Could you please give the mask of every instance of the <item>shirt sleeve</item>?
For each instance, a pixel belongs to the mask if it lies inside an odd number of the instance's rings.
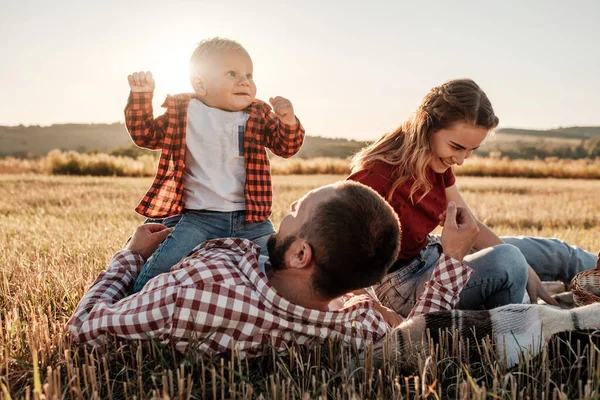
[[[275,154],[284,158],[289,158],[296,154],[302,146],[305,135],[305,130],[297,117],[295,126],[285,124],[280,120],[275,115],[270,109],[268,105],[264,105],[264,130],[266,142],[265,146]]]
[[[156,338],[162,340],[168,339],[176,300],[176,290],[173,286],[161,285],[159,289],[147,290],[148,285],[140,292],[127,297],[131,291],[139,268],[143,263],[142,257],[128,250],[124,250],[115,254],[106,270],[102,272],[80,302],[65,328],[66,333],[76,342],[86,343],[93,345],[101,343],[105,334],[111,334],[127,339],[141,339]]]
[[[168,117],[166,113],[155,119],[153,115],[153,109],[152,104],[153,92],[131,92],[125,110],[125,123],[128,131],[133,141],[137,146],[153,150],[161,149],[166,135],[164,130],[168,125]]]
[[[387,200],[388,192],[390,188],[390,182],[389,175],[383,171],[378,170],[381,168],[375,168],[373,164],[364,169],[362,169],[351,174],[347,179],[358,182],[370,187],[381,195],[385,199]]]
[[[416,304],[408,316],[408,319],[424,314],[438,311],[454,309],[458,301],[458,297],[463,287],[472,275],[474,271],[465,264],[442,253],[437,263],[430,279],[425,285],[425,289],[418,299]]]

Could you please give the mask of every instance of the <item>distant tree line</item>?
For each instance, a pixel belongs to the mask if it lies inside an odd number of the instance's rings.
[[[474,153],[480,156],[485,157],[492,155],[499,155],[508,157],[512,159],[525,159],[529,160],[537,158],[557,157],[563,159],[576,159],[600,157],[600,137],[584,140],[578,146],[565,146],[550,148],[528,144],[504,146],[500,149],[493,146],[483,146]],[[332,139],[327,139],[325,143],[320,143],[322,138],[310,138],[316,139],[316,143],[307,143],[298,154],[296,158],[308,159],[320,157],[339,158],[349,158],[369,142],[352,141]],[[126,146],[121,146],[113,149],[107,153],[116,156],[123,156],[136,159],[144,155],[153,155],[158,156],[159,152],[140,148],[131,144]],[[9,156],[21,159],[34,159],[41,156],[21,151],[3,155],[0,150],[0,158]],[[83,147],[75,150],[83,154],[97,154],[102,152],[95,150],[87,150]]]
[[[308,136],[305,141],[301,149],[294,158],[308,159],[325,157],[328,158],[348,158],[367,145],[368,142],[343,139],[327,138]],[[158,154],[158,152],[142,149],[132,144],[131,145],[118,147],[108,153],[111,155],[130,157],[136,159],[141,156],[155,153]]]
[[[550,148],[528,144],[524,145],[516,145],[500,149],[496,149],[491,146],[484,146],[476,151],[477,155],[486,157],[492,154],[500,152],[502,156],[506,156],[512,159],[529,159],[555,157],[563,159],[572,159],[593,158],[600,157],[600,136],[586,140],[582,140],[580,144],[576,146],[565,146]]]
[[[53,148],[63,151],[75,151],[82,154],[91,154],[100,153],[130,157],[136,159],[143,155],[157,157],[157,153],[138,148],[133,145],[122,122],[112,124],[64,124],[45,127],[37,126],[0,126],[0,158],[11,157],[22,159],[35,159],[46,156]],[[575,126],[546,130],[530,130],[507,128],[496,131],[504,135],[503,141],[489,141],[474,153],[481,156],[496,155],[506,156],[512,159],[529,159],[553,157],[565,159],[576,159],[600,157],[600,127],[579,127]],[[322,157],[346,159],[368,144],[368,142],[335,138],[327,138],[309,135],[300,151],[294,158],[309,159]],[[521,140],[522,136],[528,140]]]

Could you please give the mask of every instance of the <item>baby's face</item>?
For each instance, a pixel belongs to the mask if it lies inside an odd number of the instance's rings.
[[[253,65],[250,56],[244,51],[230,51],[215,56],[211,61],[202,79],[204,91],[195,90],[202,100],[208,106],[228,111],[241,111],[250,105],[255,98],[256,92],[256,86],[253,79]]]

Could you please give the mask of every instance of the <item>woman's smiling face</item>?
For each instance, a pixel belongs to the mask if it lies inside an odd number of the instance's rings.
[[[448,129],[442,129],[432,134],[430,145],[432,158],[430,166],[436,173],[443,173],[454,164],[462,165],[465,159],[469,157],[475,149],[479,147],[481,143],[486,137],[488,133],[488,129],[463,122],[452,124]]]

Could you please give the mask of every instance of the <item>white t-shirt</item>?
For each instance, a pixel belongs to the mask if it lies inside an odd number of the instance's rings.
[[[220,211],[224,212],[245,210],[244,185],[246,175],[243,152],[244,136],[248,115],[242,111],[236,112],[231,112],[209,107],[196,99],[192,99],[189,104],[187,115],[185,169],[183,177],[184,191],[184,206],[187,209]]]

